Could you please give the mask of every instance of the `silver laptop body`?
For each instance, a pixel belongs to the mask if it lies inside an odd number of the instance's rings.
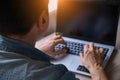
[[[73,72],[85,75],[90,76],[90,75],[89,71],[85,68],[84,67],[80,60],[79,53],[82,52],[83,52],[83,47],[85,44],[89,44],[91,42],[95,42],[95,46],[99,48],[104,48],[105,52],[104,50],[104,67],[106,66],[112,54],[115,47],[117,33],[118,21],[118,7],[117,5],[113,5],[106,2],[91,2],[76,0],[59,0],[58,2],[57,21],[57,30],[55,31],[63,33],[63,39],[67,42],[67,48],[69,48],[69,49],[68,53],[63,55],[57,56],[55,60],[51,61],[51,63],[56,64],[64,64],[68,69],[69,70]],[[65,45],[60,44],[58,45],[57,45],[55,49],[58,50],[66,47]],[[76,49],[77,48],[79,49]],[[82,50],[79,50],[80,49]]]

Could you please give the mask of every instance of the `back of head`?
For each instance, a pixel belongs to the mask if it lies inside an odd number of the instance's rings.
[[[43,10],[48,9],[48,0],[0,0],[0,34],[4,35],[13,34],[20,35],[24,35],[28,33],[34,24],[37,20],[40,15],[40,14]]]

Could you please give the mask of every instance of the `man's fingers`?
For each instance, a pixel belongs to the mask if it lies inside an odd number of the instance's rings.
[[[104,49],[102,48],[99,49],[100,55],[100,59],[101,57],[100,62],[101,66],[103,66],[103,62],[104,58],[103,60],[104,56]]]
[[[83,65],[84,59],[84,54],[82,53],[80,53],[80,59]]]
[[[102,57],[103,57],[104,53],[104,49],[102,48],[99,49],[99,50]]]
[[[56,36],[52,39],[54,40],[61,39],[63,37],[60,35]]]
[[[58,51],[57,50],[54,54],[56,55],[54,56],[59,55],[67,52],[67,50],[66,49],[62,49]]]
[[[96,46],[95,51],[96,52],[94,53],[99,54],[99,50]]]
[[[99,49],[100,53],[104,54],[102,53],[104,53],[104,49],[102,48]]]
[[[89,46],[88,45],[84,45],[84,53],[88,53],[87,52],[89,48]]]
[[[84,56],[84,54],[82,53],[80,53],[80,59],[82,60]]]
[[[54,46],[56,46],[58,44],[62,44],[67,45],[67,43],[62,39],[57,39],[59,40],[54,40]]]
[[[104,55],[104,49],[102,48],[100,48],[99,51],[101,55],[102,59]]]
[[[90,51],[94,51],[94,43],[92,41],[89,45],[89,49]]]

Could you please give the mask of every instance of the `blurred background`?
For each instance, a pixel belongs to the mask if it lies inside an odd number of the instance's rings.
[[[53,12],[53,11],[57,10],[57,0],[49,0],[49,12]]]
[[[50,34],[54,32],[55,32],[56,28],[56,19],[57,5],[57,0],[49,0],[49,20],[50,18],[49,22],[50,20],[48,29],[45,34],[46,35]]]

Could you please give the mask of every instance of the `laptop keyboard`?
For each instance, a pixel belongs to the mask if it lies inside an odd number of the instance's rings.
[[[65,48],[69,51],[67,53],[74,55],[75,55],[79,56],[80,52],[83,52],[84,46],[84,44],[80,43],[78,43],[67,41],[67,46],[66,46],[62,44],[58,44],[55,48],[56,52],[57,51],[61,49]],[[89,71],[83,66],[79,65],[77,69],[79,71],[81,71],[89,73]],[[104,60],[105,58],[105,57],[107,53],[109,50],[108,48],[103,48],[104,50]]]
[[[61,49],[65,48],[69,51],[67,53],[73,54],[74,55],[78,55],[79,57],[79,53],[82,52],[83,52],[83,48],[84,44],[78,43],[67,41],[67,46],[66,46],[62,44],[57,45],[55,48],[56,51]]]
[[[80,53],[83,53],[84,45],[85,44],[73,42],[67,41],[67,46],[66,46],[62,44],[57,45],[55,48],[56,52],[57,51],[61,49],[65,48],[69,51],[67,53],[79,56]],[[104,59],[106,55],[109,50],[108,48],[103,48],[104,50]]]

